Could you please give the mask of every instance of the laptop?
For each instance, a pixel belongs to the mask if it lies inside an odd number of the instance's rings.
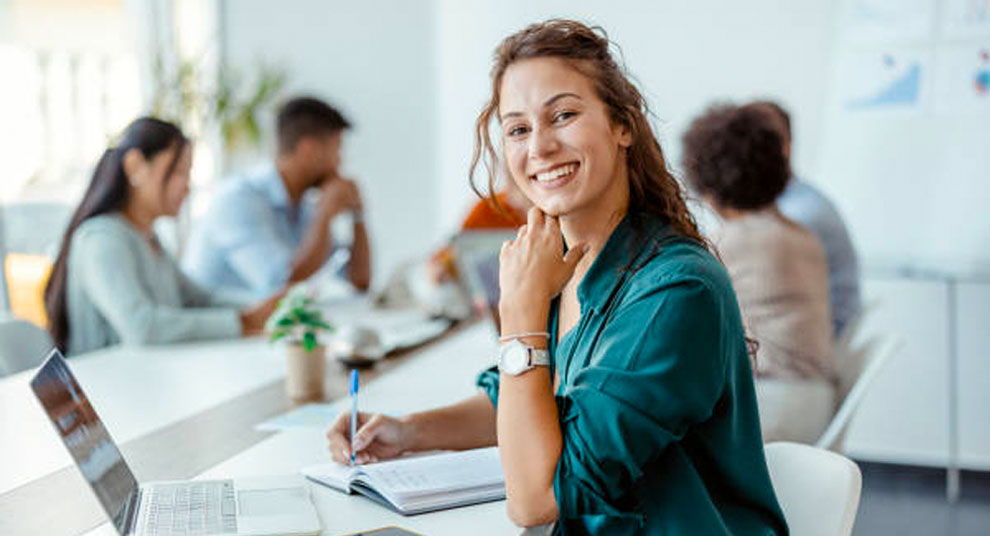
[[[464,231],[455,236],[452,241],[452,247],[458,272],[473,303],[481,305],[490,311],[491,318],[495,325],[496,331],[500,333],[500,322],[498,308],[500,295],[499,282],[499,256],[503,242],[513,239],[517,236],[517,229],[500,229],[498,230],[478,230]]]
[[[119,534],[124,535],[292,535],[319,534],[319,521],[304,480],[296,476],[266,477],[247,479],[158,482],[139,485],[116,445],[69,368],[61,353],[54,349],[31,381],[31,387],[85,478],[101,503]]]

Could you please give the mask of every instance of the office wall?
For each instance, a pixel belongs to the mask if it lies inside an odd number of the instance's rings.
[[[834,1],[806,0],[794,1],[757,0],[742,2],[703,0],[688,2],[561,0],[528,1],[524,0],[437,0],[437,88],[440,93],[438,152],[440,167],[441,225],[453,228],[470,200],[466,176],[472,145],[471,134],[475,117],[489,92],[488,74],[493,51],[499,40],[528,24],[551,17],[566,17],[601,24],[621,47],[629,69],[639,81],[658,119],[656,125],[673,164],[680,155],[679,137],[693,117],[713,101],[768,96],[778,99],[793,110],[795,125],[795,167],[813,175],[819,164],[820,136],[833,39]]]
[[[436,166],[435,135],[434,19],[432,4],[394,0],[355,2],[339,0],[290,0],[275,2],[260,0],[221,1],[222,48],[225,64],[238,69],[251,69],[260,59],[283,66],[289,76],[286,94],[305,93],[321,96],[340,108],[355,125],[344,144],[344,171],[358,180],[362,186],[373,245],[375,283],[384,282],[387,269],[430,246],[436,234]]]

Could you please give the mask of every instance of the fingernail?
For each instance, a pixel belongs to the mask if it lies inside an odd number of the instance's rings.
[[[589,252],[590,250],[590,245],[586,244],[585,243],[582,247],[582,251],[585,253]]]

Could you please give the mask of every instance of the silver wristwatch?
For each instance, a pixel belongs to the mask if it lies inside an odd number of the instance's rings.
[[[549,366],[550,362],[548,350],[542,349],[538,349],[516,339],[502,345],[499,350],[497,361],[499,371],[506,374],[515,376],[521,374],[538,366]]]

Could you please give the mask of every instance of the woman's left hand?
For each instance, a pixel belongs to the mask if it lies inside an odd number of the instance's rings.
[[[503,319],[522,313],[545,308],[553,297],[557,296],[572,276],[578,263],[587,250],[583,244],[574,244],[565,255],[563,249],[563,239],[557,218],[546,215],[535,206],[527,212],[527,224],[521,227],[515,240],[506,241],[503,245],[500,254],[499,278],[500,282],[500,314]]]

